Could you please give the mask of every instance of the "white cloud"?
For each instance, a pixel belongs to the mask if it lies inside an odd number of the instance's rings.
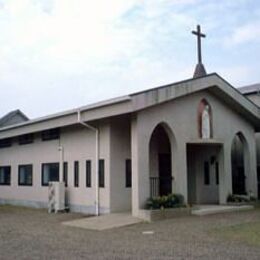
[[[239,0],[237,4],[232,1],[212,1],[207,2],[199,0],[72,0],[0,0],[0,83],[3,87],[5,95],[0,95],[0,111],[7,111],[17,107],[23,110],[31,116],[37,116],[115,96],[133,92],[141,89],[184,79],[192,75],[195,61],[195,41],[189,33],[197,24],[202,22],[202,27],[208,35],[204,45],[208,43],[214,44],[208,58],[210,61],[215,49],[220,50],[221,46],[216,44],[216,38],[221,39],[227,36],[222,28],[228,28],[233,31],[232,42],[237,43],[253,40],[251,32],[259,38],[259,32],[255,23],[247,19],[246,25],[235,31],[238,24],[233,22],[234,17],[241,19],[241,13],[233,13],[227,16],[228,8],[236,9],[245,0]],[[253,75],[236,68],[241,65],[237,64],[224,74],[245,78]],[[222,16],[219,18],[220,11]]]
[[[259,42],[260,40],[260,20],[258,21],[253,22],[255,23],[250,23],[239,27],[235,29],[233,33],[230,38],[231,39],[227,39],[229,45],[239,44],[243,44],[249,42]]]

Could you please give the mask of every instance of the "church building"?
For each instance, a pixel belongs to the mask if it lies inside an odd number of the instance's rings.
[[[27,119],[0,127],[0,203],[40,207],[48,207],[48,181],[65,182],[67,204],[71,211],[98,214],[126,211],[130,211],[139,218],[148,198],[173,193],[182,194],[186,203],[193,204],[226,204],[228,194],[249,194],[259,198],[260,166],[260,84],[236,89],[216,73],[207,74],[201,60],[200,37],[204,37],[199,27],[195,33],[198,37],[198,63],[193,77],[183,81],[151,89],[106,101],[32,120]]]

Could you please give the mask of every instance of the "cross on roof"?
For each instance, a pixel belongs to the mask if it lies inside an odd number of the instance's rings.
[[[201,38],[205,38],[206,36],[205,34],[201,33],[200,25],[197,25],[197,31],[192,31],[192,35],[193,34],[197,36],[197,41],[198,57],[198,63],[202,63],[201,47]]]

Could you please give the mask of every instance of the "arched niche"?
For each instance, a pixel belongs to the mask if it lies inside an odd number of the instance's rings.
[[[249,169],[249,161],[248,155],[249,157],[248,148],[248,144],[242,132],[238,132],[234,137],[232,142],[231,153],[232,176],[232,190],[233,194],[237,194],[242,195],[247,194],[246,180]]]
[[[199,138],[207,139],[208,138],[213,138],[212,116],[212,109],[209,103],[206,99],[202,99],[199,104],[198,109],[198,132]],[[206,129],[207,128],[209,129]]]
[[[173,134],[169,126],[165,123],[159,123],[154,129],[151,135],[149,143],[149,160],[150,182],[150,195],[151,197],[167,195],[172,193],[172,183],[173,179],[172,172],[172,160],[173,162],[172,150],[175,144],[175,139]]]

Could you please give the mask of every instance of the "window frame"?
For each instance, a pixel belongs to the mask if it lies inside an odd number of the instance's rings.
[[[41,168],[41,185],[45,187],[47,187],[49,182],[55,181],[57,180],[48,180],[48,183],[44,183],[43,181],[44,181],[43,175],[44,177],[44,166],[47,165],[57,165],[58,167],[58,180],[56,181],[59,181],[59,163],[57,162],[52,162],[50,163],[42,163]]]
[[[205,161],[204,164],[204,185],[209,186],[210,184],[210,163],[207,161]]]
[[[9,173],[7,174],[9,174],[9,178],[6,178],[6,176],[4,176],[5,181],[3,182],[1,182],[1,177],[0,180],[0,186],[11,186],[11,166],[9,165],[5,165],[7,166],[0,166],[0,175],[1,173],[1,169],[9,169]],[[9,179],[9,182],[6,181],[6,179]]]
[[[99,188],[105,188],[105,160],[103,159],[99,159],[98,170],[99,175],[98,178],[98,184]]]
[[[34,142],[34,134],[32,133],[28,134],[25,134],[18,137],[18,141],[19,145],[25,145],[30,144]]]
[[[63,162],[63,181],[65,185],[65,187],[68,187],[68,162]]]
[[[45,141],[56,140],[60,138],[60,128],[53,128],[51,129],[45,130],[41,132],[41,137],[42,141]]]
[[[1,139],[0,142],[0,149],[2,149],[7,148],[12,146],[12,142],[13,142],[12,138],[3,138],[5,139]]]
[[[33,165],[31,164],[21,164],[23,165],[18,165],[18,186],[32,186],[33,184]],[[22,183],[20,179],[21,173],[21,168],[23,167],[30,167],[31,173],[30,171],[31,177],[31,183]],[[26,177],[25,179],[27,179]]]
[[[126,159],[125,162],[125,187],[128,188],[132,188],[132,168],[131,159]]]
[[[75,188],[79,187],[79,161],[74,161],[74,187],[77,187]]]
[[[91,187],[91,182],[92,168],[91,170],[92,165],[91,160],[86,160],[86,187],[89,188]]]

